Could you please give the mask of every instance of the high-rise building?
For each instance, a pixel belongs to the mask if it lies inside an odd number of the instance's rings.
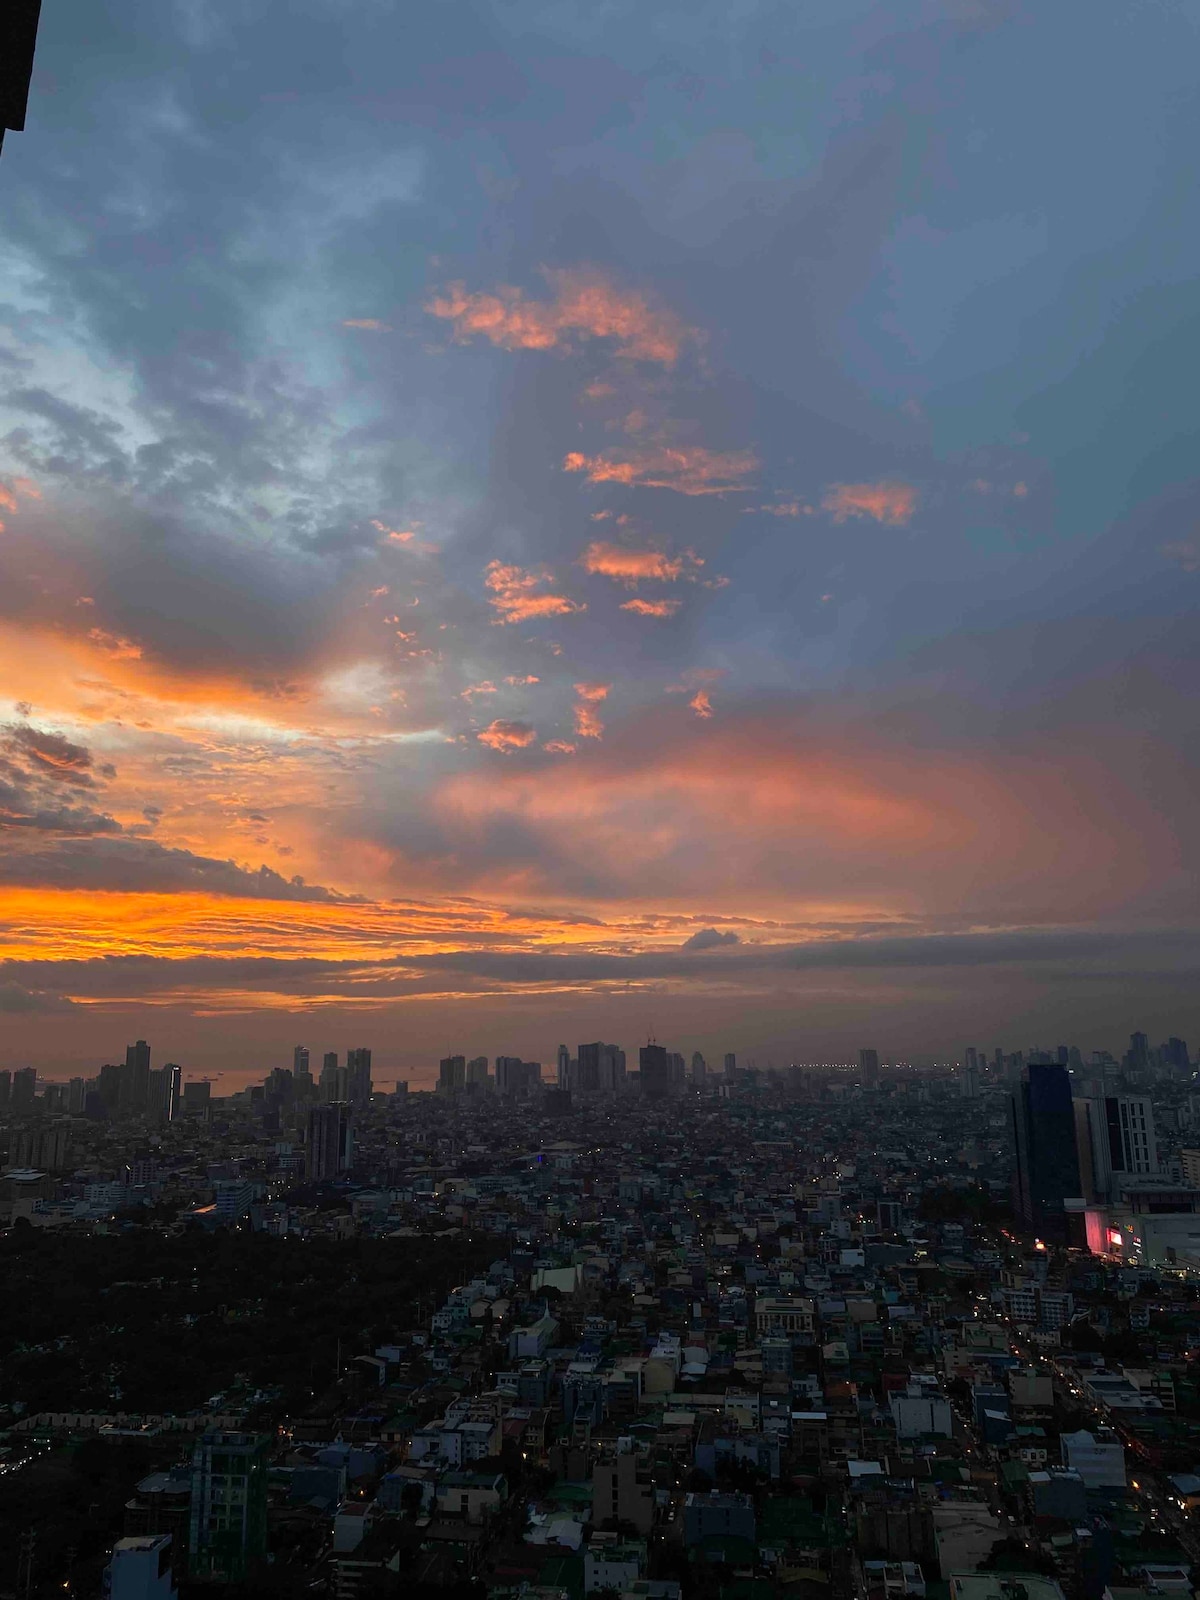
[[[1066,1069],[1056,1063],[1029,1063],[1010,1101],[1016,1156],[1013,1203],[1020,1218],[1042,1238],[1060,1239],[1066,1235],[1065,1200],[1081,1197],[1083,1192],[1070,1078]]]
[[[318,1084],[318,1098],[325,1103],[335,1103],[338,1099],[338,1078],[339,1070],[337,1052],[327,1052],[324,1056]]]
[[[296,1045],[293,1052],[293,1073],[296,1079],[311,1079],[310,1053],[307,1047],[303,1045]]]
[[[371,1076],[371,1050],[367,1048],[356,1048],[348,1051],[346,1064],[347,1082],[347,1098],[351,1104],[360,1107],[369,1105],[373,1086]]]
[[[878,1085],[880,1075],[878,1051],[871,1048],[864,1048],[859,1050],[859,1071],[860,1081],[865,1085]]]
[[[69,1080],[68,1086],[67,1109],[69,1114],[80,1115],[84,1112],[86,1100],[86,1081],[81,1077],[76,1077]]]
[[[203,1080],[192,1080],[183,1085],[182,1094],[184,1116],[207,1116],[210,1108],[211,1100],[211,1084]]]
[[[17,1114],[30,1112],[34,1109],[36,1098],[36,1069],[31,1067],[16,1070],[13,1075],[10,1099],[10,1106],[13,1113]]]
[[[978,1093],[978,1056],[974,1047],[968,1047],[965,1052],[963,1076],[961,1083],[962,1097],[972,1100],[976,1098]]]
[[[469,1059],[466,1063],[465,1072],[465,1084],[469,1087],[473,1087],[476,1091],[487,1088],[490,1084],[489,1067],[489,1059],[486,1055]]]
[[[668,1053],[664,1047],[655,1043],[649,1043],[639,1049],[639,1063],[640,1085],[643,1096],[652,1099],[662,1099],[669,1095],[671,1087],[671,1065]]]
[[[626,1069],[626,1059],[625,1052],[614,1044],[602,1044],[599,1063],[599,1087],[602,1092],[617,1092],[624,1084]]]
[[[697,1051],[693,1053],[691,1065],[691,1077],[694,1084],[701,1087],[706,1080],[707,1070],[705,1058],[701,1052]]]
[[[1122,1177],[1157,1176],[1159,1169],[1152,1107],[1148,1098],[1131,1095],[1116,1095],[1074,1100],[1074,1107],[1082,1189],[1085,1199],[1102,1201],[1115,1198],[1115,1191]]]
[[[557,1051],[556,1082],[559,1089],[567,1089],[571,1088],[570,1079],[570,1055],[568,1047],[564,1044],[559,1044]]]
[[[571,1086],[577,1091],[583,1093],[595,1093],[599,1090],[600,1067],[600,1054],[603,1047],[600,1042],[581,1044],[578,1048],[578,1069],[577,1082]]]
[[[210,1432],[195,1444],[192,1455],[189,1542],[189,1574],[195,1578],[242,1582],[267,1550],[267,1476],[271,1441],[266,1437]]]
[[[305,1174],[308,1181],[318,1182],[329,1181],[350,1168],[353,1162],[353,1126],[349,1107],[341,1102],[313,1106],[308,1113],[305,1159]]]
[[[1172,1036],[1162,1048],[1165,1064],[1183,1076],[1190,1075],[1190,1059],[1186,1041]]]
[[[453,1094],[463,1089],[465,1082],[466,1059],[461,1054],[441,1059],[439,1067],[438,1093]],[[497,1080],[499,1077],[499,1057],[497,1063]]]
[[[146,1111],[151,1120],[164,1123],[173,1121],[178,1114],[181,1085],[181,1070],[180,1065],[169,1063],[162,1068],[150,1071],[146,1104]]]
[[[541,1063],[527,1062],[518,1057],[497,1056],[495,1060],[495,1086],[498,1094],[515,1097],[523,1097],[533,1092],[541,1083]]]
[[[121,1081],[119,1109],[126,1114],[138,1115],[146,1110],[149,1091],[149,1077],[151,1065],[151,1051],[147,1042],[140,1039],[127,1047],[124,1070]]]
[[[12,1074],[9,1069],[0,1070],[0,1109],[7,1109],[11,1101]]]
[[[727,1079],[731,1079],[735,1076],[737,1068],[736,1054],[732,1052],[725,1054],[723,1064],[724,1074]]]

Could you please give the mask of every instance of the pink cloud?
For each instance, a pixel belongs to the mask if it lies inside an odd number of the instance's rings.
[[[525,748],[534,743],[537,737],[535,730],[524,722],[495,719],[485,728],[477,733],[476,737],[479,742],[493,749],[503,753]]]
[[[505,682],[511,686],[528,686],[540,683],[540,678],[534,675],[515,675],[506,677]]]
[[[694,711],[697,716],[703,719],[711,718],[713,714],[713,709],[710,697],[706,690],[698,689],[688,702],[689,707]]]
[[[534,572],[493,560],[485,570],[485,585],[493,593],[488,603],[500,614],[493,620],[498,624],[513,624],[533,619],[559,616],[586,610],[586,606],[562,596],[542,591],[542,586],[551,581],[550,574],[544,571]]]
[[[416,538],[416,531],[411,529],[400,530],[392,529],[378,519],[371,519],[371,526],[375,529],[390,542],[400,544],[408,544]]]
[[[841,523],[850,518],[870,518],[880,523],[897,526],[906,524],[915,512],[918,492],[912,486],[896,481],[881,481],[876,483],[836,484],[831,486],[822,502],[824,509],[831,513],[835,521]]]
[[[682,602],[677,599],[646,600],[638,596],[622,603],[619,609],[648,617],[667,618],[677,614]]]
[[[760,464],[751,451],[717,452],[701,447],[674,447],[660,443],[621,459],[608,455],[590,455],[573,451],[564,458],[563,471],[585,473],[588,482],[665,488],[690,496],[730,493],[750,487],[741,481],[754,472]]]
[[[592,541],[580,557],[580,565],[590,574],[601,574],[632,588],[642,581],[675,581],[683,574],[687,566],[701,567],[704,561],[689,550],[674,558],[658,551],[629,549],[602,541]]]
[[[576,754],[577,746],[572,742],[557,739],[544,742],[542,749],[550,753],[569,754]]]
[[[587,738],[599,739],[603,736],[604,726],[595,708],[609,696],[612,685],[607,683],[592,683],[584,682],[573,685],[579,700],[574,709],[575,728],[578,735]]]
[[[495,684],[487,679],[479,683],[469,686],[462,691],[460,697],[469,701],[476,696],[494,694],[498,692]]]
[[[425,306],[428,312],[453,324],[455,338],[462,342],[477,334],[502,348],[513,350],[548,350],[568,345],[574,336],[613,340],[619,356],[673,367],[685,342],[696,336],[669,309],[653,306],[643,294],[617,289],[596,270],[576,269],[546,269],[544,273],[554,297],[549,300],[531,300],[518,288],[503,285],[494,293],[468,293],[462,283],[453,283]]]

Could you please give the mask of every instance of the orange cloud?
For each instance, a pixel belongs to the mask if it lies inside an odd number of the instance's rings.
[[[613,685],[605,683],[575,683],[574,688],[579,701],[574,709],[575,730],[581,737],[597,739],[603,737],[604,725],[594,708],[606,699]]]
[[[690,550],[674,558],[658,551],[629,549],[602,541],[592,541],[580,557],[580,564],[590,574],[601,574],[632,588],[642,581],[675,581],[683,574],[686,563],[700,567],[704,562]]]
[[[540,683],[540,678],[535,675],[515,675],[506,677],[505,682],[511,686],[530,686]]]
[[[535,730],[525,723],[496,718],[484,729],[477,733],[476,737],[479,742],[495,750],[506,753],[527,747],[535,741],[537,736]]]
[[[677,599],[648,600],[636,597],[622,603],[620,609],[640,615],[661,618],[665,618],[675,615],[680,608],[682,602]]]
[[[850,518],[871,518],[879,523],[897,526],[906,524],[915,512],[918,492],[912,486],[896,481],[881,481],[876,483],[836,484],[831,486],[822,502],[824,509],[830,512],[836,522],[841,523]]]
[[[107,654],[117,659],[140,660],[143,654],[141,646],[125,637],[111,634],[99,628],[92,628],[88,634],[88,638]]]
[[[469,686],[462,691],[459,697],[469,700],[478,695],[485,695],[494,694],[498,692],[494,683],[489,680],[485,680],[477,684]]]
[[[690,496],[721,494],[743,490],[749,486],[741,482],[760,466],[757,458],[751,451],[717,452],[701,447],[678,447],[656,445],[622,459],[601,455],[590,456],[573,451],[564,458],[563,471],[585,473],[589,482],[665,488]]]
[[[550,301],[529,300],[518,287],[502,286],[493,294],[469,294],[462,283],[453,283],[425,306],[431,314],[454,324],[454,337],[462,342],[477,334],[502,348],[513,350],[547,350],[567,345],[573,335],[613,340],[620,356],[669,366],[675,365],[685,341],[694,336],[670,310],[653,306],[642,294],[617,289],[595,270],[577,269],[547,269],[544,274],[554,294]]]
[[[713,710],[710,697],[707,691],[702,689],[697,691],[688,702],[689,707],[694,711],[697,716],[703,719],[712,718]]]
[[[371,519],[371,526],[384,536],[389,542],[401,544],[410,543],[416,536],[415,530],[410,529],[402,530],[392,529],[378,519]]]
[[[544,571],[534,572],[493,560],[485,570],[485,585],[493,593],[488,603],[500,614],[493,621],[498,624],[512,624],[534,619],[558,616],[586,610],[586,605],[552,593],[540,592],[542,586],[550,581],[550,574]]]
[[[544,751],[552,753],[575,754],[577,749],[576,745],[568,741],[556,739],[545,742],[542,747]]]
[[[391,326],[379,320],[367,318],[368,319],[343,319],[342,326],[349,328],[372,331],[393,331]]]

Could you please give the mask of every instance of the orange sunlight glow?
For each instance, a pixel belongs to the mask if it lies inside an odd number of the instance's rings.
[[[849,518],[870,518],[882,524],[897,526],[905,525],[911,520],[917,505],[917,490],[910,485],[893,481],[881,481],[876,483],[836,484],[830,487],[822,503],[825,510],[830,512],[835,522],[842,523]]]
[[[665,488],[689,496],[717,495],[743,491],[751,486],[742,481],[757,470],[760,463],[752,451],[717,452],[699,446],[677,447],[660,444],[621,458],[570,451],[563,460],[563,471],[585,473],[588,482],[599,484],[609,482],[630,486]]]

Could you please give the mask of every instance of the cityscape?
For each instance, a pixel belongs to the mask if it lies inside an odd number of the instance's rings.
[[[124,1595],[294,1594],[499,1596],[820,1594],[881,1600],[949,1592],[966,1600],[1083,1600],[1182,1593],[1200,1556],[1200,1379],[1200,1072],[1186,1041],[1134,1032],[1122,1052],[974,1047],[952,1063],[916,1067],[864,1046],[852,1062],[765,1069],[648,1042],[634,1053],[604,1042],[558,1047],[552,1070],[514,1056],[442,1058],[430,1088],[374,1084],[370,1047],[314,1055],[302,1044],[258,1083],[224,1096],[136,1041],[92,1078],[39,1083],[33,1068],[0,1072],[0,1252],[10,1299],[0,1342],[0,1516],[10,1589]],[[70,1332],[55,1319],[70,1296]]]

